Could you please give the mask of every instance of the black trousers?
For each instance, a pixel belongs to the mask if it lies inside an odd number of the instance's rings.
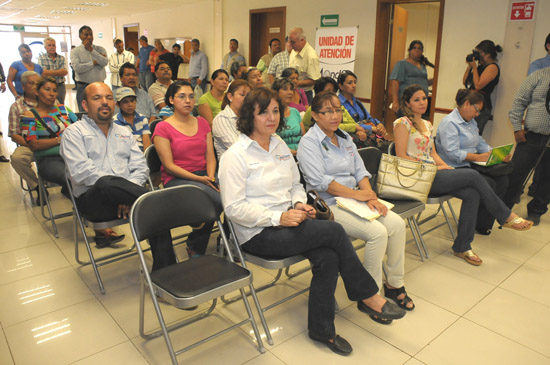
[[[522,191],[524,181],[535,164],[541,154],[545,149],[549,136],[528,132],[525,134],[526,142],[517,144],[512,161],[514,166],[514,170],[510,177],[509,186],[505,195],[504,200],[508,207],[513,207],[516,197]],[[546,150],[541,161],[535,172],[539,175],[539,180],[536,185],[533,199],[527,204],[528,214],[540,216],[547,212],[550,201],[550,151]]]
[[[257,235],[241,246],[247,252],[261,256],[278,257],[282,258],[297,255],[303,255],[311,261],[313,277],[311,281],[308,308],[308,328],[310,332],[321,338],[331,339],[335,337],[334,314],[335,307],[334,294],[337,285],[338,273],[340,273],[350,300],[357,301],[371,297],[378,292],[378,287],[371,275],[364,268],[357,255],[342,226],[335,222],[316,220],[306,220],[297,227],[269,227],[264,229]]]
[[[117,210],[119,205],[126,205],[131,206],[137,198],[148,191],[147,189],[121,177],[113,176],[104,176],[97,180],[95,184],[87,191],[76,199],[76,202],[80,213],[87,219],[93,222],[100,222],[118,219]],[[173,249],[171,236],[170,232],[165,232],[153,237],[149,238],[153,260],[153,271],[172,264],[176,263],[176,257]]]

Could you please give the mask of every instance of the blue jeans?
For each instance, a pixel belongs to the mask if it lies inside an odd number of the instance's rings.
[[[140,71],[139,74],[140,87],[146,91],[148,91],[148,88],[153,84],[154,80],[153,73],[150,70],[146,71]]]
[[[197,254],[204,255],[206,251],[208,243],[214,223],[215,222],[205,222],[204,226],[199,229],[195,229],[188,235],[187,244],[191,251]],[[196,181],[178,178],[175,178],[164,185],[166,188],[182,185],[191,185],[196,186],[207,193],[214,202],[220,212],[223,210],[221,200],[220,193],[209,187]],[[197,171],[193,174],[200,176],[206,176],[206,171]]]
[[[268,227],[241,246],[245,251],[256,255],[282,258],[297,255],[303,255],[311,262],[313,276],[311,281],[308,308],[308,330],[317,337],[328,339],[334,338],[335,334],[334,320],[335,316],[335,303],[334,296],[339,272],[343,280],[349,299],[353,301],[359,301],[370,297],[378,293],[378,287],[372,277],[363,266],[357,255],[342,226],[336,222],[316,220],[306,220],[297,227]]]
[[[484,205],[487,210],[499,223],[503,224],[510,215],[511,211],[491,188],[485,179],[476,171],[472,169],[454,169],[450,170],[439,170],[433,182],[430,194],[437,195],[449,194],[462,200],[459,220],[457,237],[452,247],[455,252],[463,252],[471,249],[471,242],[473,241],[477,218],[477,213],[480,202]]]

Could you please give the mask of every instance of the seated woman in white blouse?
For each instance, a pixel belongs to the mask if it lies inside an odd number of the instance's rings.
[[[222,102],[222,111],[213,119],[212,132],[214,142],[214,146],[218,159],[220,159],[222,154],[235,142],[237,141],[240,133],[238,132],[236,124],[238,119],[241,107],[246,96],[251,89],[251,85],[245,80],[234,80],[230,85],[226,93]]]
[[[316,215],[315,209],[305,203],[306,195],[300,182],[299,172],[288,146],[275,133],[284,127],[284,113],[282,103],[275,92],[265,88],[251,90],[245,99],[237,125],[241,137],[221,157],[219,174],[221,194],[226,216],[234,223],[237,237],[244,251],[257,255],[283,258],[295,255],[303,255],[309,259],[313,267],[309,298],[308,321],[309,337],[326,345],[333,351],[341,355],[347,355],[352,352],[352,347],[346,340],[336,334],[334,325],[335,311],[334,295],[339,273],[342,278],[350,300],[357,301],[359,311],[387,320],[400,319],[406,312],[378,295],[378,286],[362,265],[343,229],[338,223],[314,219]]]
[[[341,224],[348,235],[365,241],[364,266],[376,281],[378,286],[382,286],[382,261],[387,253],[387,279],[384,285],[385,296],[394,300],[402,308],[408,310],[414,309],[414,304],[406,292],[404,286],[404,268],[406,232],[404,220],[378,201],[376,193],[372,190],[369,179],[372,175],[367,171],[350,135],[339,129],[342,117],[341,101],[334,92],[321,92],[314,97],[311,107],[311,111],[315,124],[300,141],[297,155],[308,189],[315,189],[329,206],[334,215],[335,221]],[[351,198],[365,203],[370,209],[378,211],[381,215],[378,219],[369,221],[339,207],[336,203],[335,197]],[[389,323],[372,315],[373,320],[385,324]]]

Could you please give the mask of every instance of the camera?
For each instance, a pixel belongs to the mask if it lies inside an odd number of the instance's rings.
[[[466,60],[467,62],[478,61],[480,58],[480,53],[478,51],[474,50],[473,49],[472,53],[466,56]]]

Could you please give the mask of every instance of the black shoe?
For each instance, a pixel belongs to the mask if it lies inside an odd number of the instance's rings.
[[[9,158],[8,160],[5,156],[0,156],[0,162],[5,163],[9,162]]]
[[[37,195],[35,203],[36,206],[41,206],[42,204],[41,205],[40,195],[41,195],[39,187],[38,186],[32,191],[35,191]],[[46,194],[46,196],[49,196],[49,194],[47,190],[45,190]],[[44,205],[46,205],[47,204],[45,198],[44,201]]]
[[[533,222],[533,226],[538,226],[540,223],[540,215],[532,214],[528,214],[527,218],[526,219],[531,221]]]
[[[404,286],[394,289],[390,288],[384,283],[384,293],[385,297],[393,300],[400,308],[410,311],[414,310],[415,306],[412,300],[408,295],[406,291]],[[405,295],[403,299],[398,299],[398,297],[403,294]],[[406,304],[413,303],[413,306],[409,308]]]
[[[100,249],[107,247],[112,247],[112,245],[123,240],[125,238],[125,234],[121,234],[123,235],[113,236],[95,236],[94,239],[97,248]]]
[[[309,331],[309,337],[313,340],[327,345],[329,349],[335,353],[340,355],[345,356],[349,355],[353,350],[351,346],[348,341],[336,334],[332,342],[328,339],[316,336]]]
[[[359,300],[357,306],[360,311],[372,316],[376,316],[377,319],[386,320],[390,320],[403,318],[407,312],[405,310],[400,308],[395,304],[388,301],[384,304],[382,308],[382,312],[378,312],[374,310]]]

